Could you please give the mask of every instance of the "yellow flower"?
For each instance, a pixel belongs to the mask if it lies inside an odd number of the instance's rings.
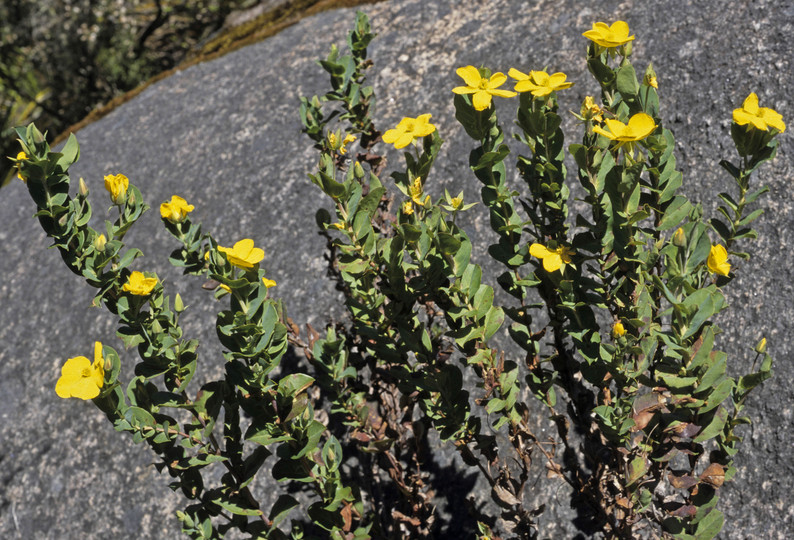
[[[121,205],[126,201],[126,195],[129,185],[129,180],[124,174],[117,174],[115,175],[108,175],[104,176],[105,187],[109,193],[114,204]]]
[[[649,86],[653,87],[654,89],[658,89],[658,82],[656,77],[652,75],[647,75],[645,78],[644,82]]]
[[[403,213],[407,215],[412,215],[414,212],[413,205],[411,201],[407,201],[403,204],[402,209]]]
[[[429,201],[430,197],[429,194],[422,199],[423,191],[422,181],[420,177],[416,177],[409,189],[409,193],[411,198],[413,202],[419,206],[423,206]]]
[[[617,321],[613,326],[612,331],[612,336],[616,339],[625,335],[626,331],[624,326],[621,321]]]
[[[624,124],[618,120],[606,118],[604,122],[609,131],[604,130],[601,126],[594,126],[593,131],[615,141],[620,142],[618,146],[639,141],[644,139],[650,135],[657,127],[652,117],[644,113],[639,113],[632,116],[629,120],[628,124]]]
[[[760,108],[758,105],[758,98],[755,93],[751,93],[744,101],[742,108],[733,109],[733,121],[739,125],[745,125],[750,124],[758,130],[767,131],[769,127],[776,129],[782,134],[785,130],[785,124],[782,119],[782,115],[769,108]]]
[[[138,271],[133,271],[130,275],[127,282],[122,286],[122,290],[137,296],[148,296],[157,284],[159,280],[155,277],[146,278],[144,274]]]
[[[25,178],[21,171],[21,164],[17,163],[17,177],[23,182],[27,183],[27,178]],[[27,155],[24,151],[20,151],[16,157],[17,162],[29,159]]]
[[[347,150],[346,146],[351,143],[356,141],[356,137],[350,134],[348,134],[342,142],[341,146],[339,150],[339,151],[341,155],[345,155],[347,151]]]
[[[466,86],[455,87],[452,91],[457,94],[473,94],[472,101],[475,110],[482,111],[489,107],[493,96],[508,98],[516,95],[516,93],[508,90],[500,90],[497,88],[506,82],[507,78],[502,72],[493,73],[489,79],[481,77],[479,70],[473,66],[468,66],[459,68],[455,71],[460,77],[464,79]]]
[[[273,280],[263,277],[262,279],[264,286],[268,289],[276,286],[277,284],[275,280]]]
[[[603,121],[602,110],[599,105],[596,104],[594,98],[591,96],[586,96],[584,101],[580,110],[580,115],[586,120],[591,120],[599,123]]]
[[[260,248],[255,248],[253,239],[244,239],[239,241],[231,248],[218,246],[219,251],[226,254],[228,261],[234,266],[244,269],[249,269],[264,259],[264,251]]]
[[[160,205],[160,209],[161,217],[175,224],[181,222],[186,218],[188,213],[194,210],[194,206],[187,203],[185,199],[176,195],[172,195],[171,200]]]
[[[63,399],[73,397],[86,400],[96,398],[99,394],[104,382],[104,361],[102,344],[97,340],[94,347],[94,360],[93,364],[84,355],[68,359],[62,367],[61,375],[56,384],[54,392]]]
[[[707,265],[710,272],[725,276],[728,276],[730,271],[731,266],[727,259],[729,258],[725,247],[720,244],[716,244],[711,246],[707,261]]]
[[[436,129],[435,125],[429,123],[432,114],[423,114],[416,118],[404,117],[394,129],[387,130],[382,136],[382,140],[389,144],[394,144],[396,149],[401,149],[412,143],[417,138],[424,137],[433,133]]]
[[[629,36],[629,25],[624,21],[617,21],[610,26],[602,22],[598,22],[594,23],[592,29],[582,34],[585,37],[599,45],[606,48],[615,48],[634,40],[635,36]]]
[[[537,243],[533,243],[530,247],[529,254],[542,260],[544,270],[550,273],[557,271],[564,265],[572,261],[571,256],[573,252],[569,247],[561,246],[552,250],[541,244]]]
[[[451,205],[454,210],[459,210],[463,203],[463,198],[461,197],[453,197],[451,200]]]
[[[336,149],[337,145],[338,139],[335,133],[331,132],[330,132],[327,137],[327,138],[329,145],[332,149]]]
[[[515,86],[515,91],[520,92],[529,92],[536,97],[541,97],[549,95],[553,92],[571,87],[574,83],[566,81],[567,76],[563,73],[559,72],[551,75],[544,71],[532,71],[527,75],[511,67],[508,74],[518,81]]]

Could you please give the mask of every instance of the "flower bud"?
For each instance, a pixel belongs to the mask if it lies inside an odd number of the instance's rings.
[[[129,185],[129,180],[124,174],[116,174],[114,175],[108,175],[104,176],[105,187],[109,193],[114,204],[121,206],[126,202]],[[133,202],[131,196],[131,202]]]
[[[17,175],[20,180],[25,183],[27,182],[27,177],[21,172],[22,165],[21,161],[27,160],[28,158],[27,154],[23,151],[21,151],[16,155],[17,165]]]
[[[360,162],[356,161],[354,165],[354,175],[356,179],[360,180],[364,178],[365,176],[365,172]]]
[[[82,176],[79,180],[79,192],[80,196],[85,197],[87,197],[89,193],[89,190]]]
[[[100,252],[104,252],[106,247],[106,242],[107,242],[106,238],[104,234],[100,234],[93,240],[93,245],[96,250]]]
[[[760,354],[764,354],[766,351],[767,345],[767,341],[765,337],[758,342],[754,348],[755,352],[759,353]]]
[[[679,227],[673,235],[672,239],[672,243],[677,247],[681,248],[686,247],[686,237],[683,229]]]
[[[184,311],[185,307],[182,299],[180,294],[178,292],[175,296],[174,301],[174,309],[176,313],[180,313]]]
[[[621,321],[617,321],[614,325],[612,330],[612,334],[613,338],[617,339],[625,335],[626,331],[624,326]]]

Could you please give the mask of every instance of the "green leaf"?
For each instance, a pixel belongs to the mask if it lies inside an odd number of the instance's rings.
[[[680,195],[673,198],[673,199],[668,206],[658,226],[658,230],[666,230],[677,226],[689,213],[692,207],[691,203],[687,199],[686,197]]]
[[[251,516],[255,516],[262,515],[262,511],[258,509],[252,509],[243,507],[235,503],[223,496],[212,499],[212,502],[220,506],[224,509],[236,515]]]
[[[60,154],[61,154],[57,162],[57,166],[61,168],[62,172],[66,172],[71,164],[75,163],[79,158],[80,153],[79,146],[77,139],[72,132],[69,137]]]
[[[439,244],[439,248],[442,254],[449,255],[454,255],[461,246],[461,241],[451,234],[442,231],[438,233],[437,237]]]
[[[283,494],[277,499],[272,508],[268,517],[272,524],[271,528],[274,528],[287,517],[290,511],[299,505],[299,502],[293,497],[287,494]]]
[[[716,537],[717,535],[722,529],[724,522],[724,515],[720,510],[712,509],[699,523],[695,532],[695,536],[696,540],[710,540]]]
[[[498,330],[501,326],[504,320],[504,312],[501,307],[496,306],[491,308],[488,312],[484,323],[485,331],[483,338],[485,342],[490,339]]]
[[[312,385],[315,379],[308,375],[301,373],[294,373],[286,376],[279,381],[278,386],[278,391],[281,396],[290,397],[302,392]]]
[[[693,439],[693,442],[698,443],[704,442],[713,438],[723,431],[723,429],[728,417],[728,411],[724,408],[719,408],[708,425]]]
[[[617,89],[624,97],[624,99],[632,97],[638,93],[639,87],[635,70],[633,66],[629,63],[627,63],[620,67],[617,73]]]

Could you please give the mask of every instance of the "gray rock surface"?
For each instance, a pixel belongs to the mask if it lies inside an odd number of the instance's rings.
[[[209,63],[191,67],[149,87],[142,94],[78,134],[83,158],[72,170],[74,177],[83,176],[94,193],[96,215],[104,218],[102,174],[124,172],[155,208],[127,237],[147,254],[137,267],[155,271],[191,306],[183,318],[188,336],[213,336],[214,301],[197,281],[182,280],[166,261],[174,244],[159,222],[155,206],[176,192],[196,206],[194,216],[226,246],[247,235],[266,250],[265,264],[294,320],[320,327],[330,317],[340,317],[339,297],[324,274],[323,241],[315,233],[314,212],[324,199],[305,177],[315,161],[297,117],[298,96],[324,92],[327,79],[313,61],[326,54],[332,40],[341,44],[354,19],[353,10],[339,10],[312,17],[272,38]],[[382,130],[406,116],[430,112],[446,142],[433,182],[476,196],[478,188],[466,165],[471,143],[455,123],[450,89],[460,83],[453,70],[466,64],[564,71],[577,85],[561,95],[561,108],[577,110],[584,96],[597,90],[582,61],[586,40],[580,36],[596,20],[625,19],[636,36],[634,65],[653,63],[658,75],[663,121],[675,132],[686,194],[703,203],[708,217],[714,209],[714,196],[729,180],[718,167],[718,159],[734,157],[729,131],[731,111],[753,90],[793,126],[794,5],[764,0],[744,4],[727,0],[638,2],[522,1],[392,0],[366,8],[379,35],[370,50],[376,66],[370,71],[378,97],[377,119]],[[179,524],[172,514],[182,501],[167,488],[169,477],[156,474],[149,451],[118,435],[91,403],[57,399],[53,389],[64,359],[89,352],[96,338],[120,349],[111,315],[88,307],[92,292],[64,268],[32,218],[33,206],[23,186],[15,183],[0,192],[0,507],[0,538],[178,538]],[[765,334],[776,362],[776,374],[751,401],[749,414],[757,419],[738,458],[739,474],[724,491],[721,507],[728,516],[722,538],[789,538],[794,527],[794,445],[792,437],[792,331],[794,327],[794,270],[787,256],[794,232],[791,136],[786,132],[777,158],[754,181],[769,185],[768,212],[756,223],[762,237],[749,247],[757,256],[734,266],[737,278],[726,292],[732,309],[721,318],[720,348],[727,351],[735,374],[744,370],[749,359],[747,346]],[[567,497],[550,485],[542,492],[552,511],[541,519],[546,535],[569,537]],[[220,350],[210,337],[200,350],[207,379],[221,370]],[[487,223],[481,206],[469,225],[474,240],[489,241]],[[511,106],[500,106],[503,115],[512,114]],[[121,356],[132,365],[132,351]]]

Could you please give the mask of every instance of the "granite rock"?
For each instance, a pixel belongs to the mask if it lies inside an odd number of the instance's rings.
[[[734,157],[729,131],[730,113],[752,91],[792,124],[794,6],[768,0],[747,3],[725,0],[640,2],[607,0],[603,2],[496,0],[390,0],[366,8],[378,37],[371,47],[371,80],[379,97],[375,119],[383,130],[404,117],[430,112],[446,143],[434,173],[435,188],[465,189],[469,199],[479,190],[466,162],[471,143],[455,122],[450,89],[459,83],[453,70],[466,64],[564,71],[577,84],[561,96],[561,109],[577,110],[584,96],[597,90],[585,69],[583,32],[596,20],[626,19],[637,37],[633,60],[638,67],[652,61],[658,75],[662,119],[675,132],[686,194],[703,203],[707,217],[715,210],[714,196],[729,180],[718,166],[719,159]],[[323,240],[315,234],[314,211],[324,203],[322,195],[306,178],[315,159],[297,117],[298,96],[324,92],[327,80],[314,60],[326,54],[332,41],[342,44],[355,13],[345,8],[311,17],[271,38],[208,63],[196,65],[156,83],[106,117],[78,132],[83,157],[72,169],[74,179],[82,175],[100,201],[103,174],[124,172],[154,206],[176,192],[196,206],[193,216],[223,244],[249,235],[266,250],[265,264],[294,320],[317,327],[343,315],[338,294],[324,273]],[[89,307],[92,292],[64,268],[31,216],[34,209],[23,186],[16,183],[0,191],[0,300],[0,538],[171,538],[179,536],[179,523],[172,515],[182,502],[153,467],[147,447],[129,445],[91,404],[57,398],[53,390],[63,359],[89,352],[95,338],[121,349],[110,314]],[[741,373],[750,361],[747,346],[765,334],[777,373],[750,401],[749,413],[757,422],[745,431],[736,481],[725,487],[721,507],[728,516],[722,538],[787,538],[794,527],[791,493],[794,489],[793,397],[790,335],[794,329],[794,267],[786,260],[794,235],[793,169],[789,133],[782,135],[779,156],[754,181],[769,186],[768,211],[757,223],[761,238],[750,247],[756,257],[735,265],[736,278],[726,293],[731,309],[720,317],[719,347],[728,352],[733,373]],[[198,281],[184,280],[166,262],[174,244],[152,211],[127,237],[146,253],[139,266],[156,271],[190,306],[183,319],[188,337],[213,336],[214,302]],[[567,493],[539,480],[549,512],[540,519],[544,537],[574,537]],[[219,346],[208,338],[200,350],[207,380],[223,369]],[[466,229],[481,247],[489,241],[487,219],[481,207],[472,213]],[[480,499],[484,495],[463,474],[459,485]],[[442,468],[455,464],[449,453],[437,457]],[[445,538],[472,531],[446,527]],[[95,201],[95,214],[102,216],[106,207]],[[509,106],[498,104],[504,116],[511,113]],[[132,351],[123,356],[131,365]]]

